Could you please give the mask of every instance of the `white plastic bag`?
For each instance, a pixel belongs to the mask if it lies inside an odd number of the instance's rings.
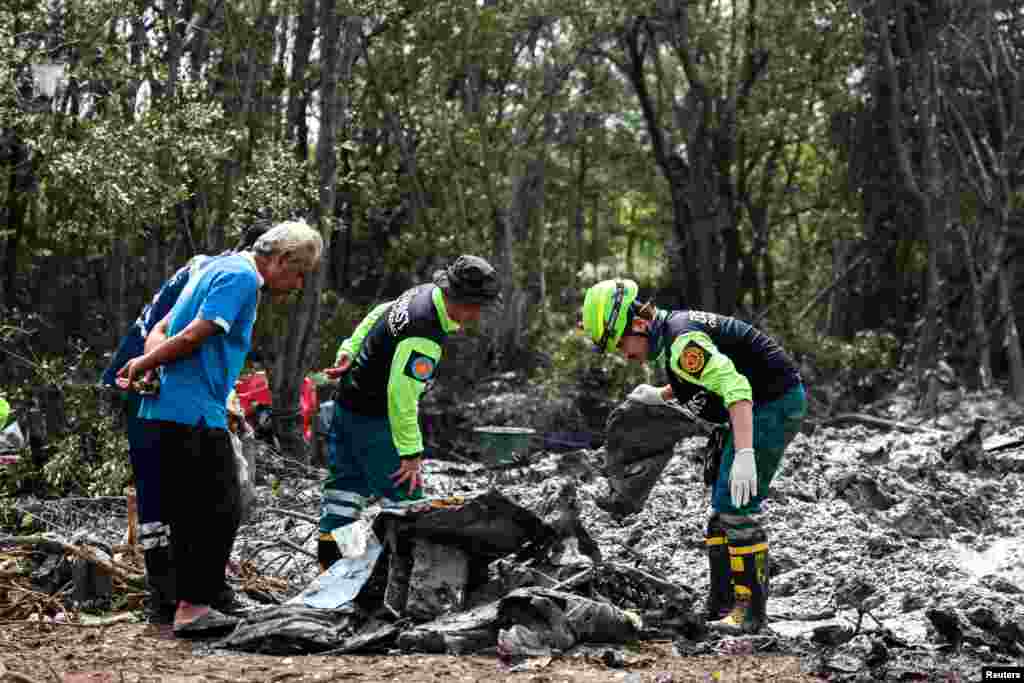
[[[232,445],[241,503],[241,520],[247,520],[256,497],[253,474],[250,468],[249,463],[244,454],[244,446],[241,438],[233,432],[229,432]]]
[[[17,421],[14,421],[0,432],[0,452],[18,451],[24,447],[25,443],[25,439],[23,434]]]

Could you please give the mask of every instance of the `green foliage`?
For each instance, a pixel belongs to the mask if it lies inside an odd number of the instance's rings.
[[[128,445],[123,426],[111,412],[106,400],[95,386],[74,385],[67,381],[60,386],[64,399],[64,408],[69,418],[68,430],[62,437],[54,439],[43,447],[45,461],[40,469],[27,448],[18,463],[0,469],[0,498],[28,492],[47,497],[121,495],[125,486],[131,482],[132,476],[128,456]],[[28,398],[26,390],[11,392],[16,398],[11,402],[21,407]]]
[[[899,341],[894,335],[886,331],[872,330],[862,330],[857,332],[852,340],[848,340],[815,334],[810,332],[794,335],[787,339],[787,349],[796,355],[805,358],[813,367],[826,376],[847,376],[896,367],[899,359]]]
[[[539,383],[552,398],[561,397],[569,387],[584,391],[602,391],[609,400],[620,400],[638,384],[651,382],[655,374],[649,365],[626,361],[620,354],[598,354],[594,352],[593,345],[566,315],[557,313],[551,316],[551,325],[541,339],[537,339],[536,346],[550,354],[551,367],[537,371],[531,379]]]
[[[348,338],[372,307],[354,303],[340,297],[337,293],[331,291],[322,293],[320,324],[318,328],[319,345],[315,357],[320,362],[314,366],[320,368],[333,366],[338,348],[343,341]]]
[[[108,117],[81,123],[74,135],[52,135],[48,129],[28,139],[45,161],[41,166],[42,190],[56,223],[52,238],[55,243],[84,246],[92,253],[103,253],[114,236],[139,235],[174,223],[174,208],[190,198],[198,188],[215,181],[219,162],[230,154],[240,138],[240,131],[223,127],[224,117],[220,104],[189,99],[186,92],[178,105],[165,111],[153,108],[129,124]]]
[[[682,284],[677,262],[693,258],[694,223],[702,208],[675,203],[654,158],[652,132],[676,158],[694,165],[714,147],[715,165],[696,169],[726,219],[715,229],[736,230],[738,245],[716,240],[715,255],[741,262],[741,306],[758,314],[767,309],[792,346],[831,371],[850,371],[893,358],[887,342],[862,336],[848,342],[820,338],[813,330],[789,330],[811,297],[834,279],[832,259],[837,241],[856,250],[874,227],[863,216],[871,194],[848,176],[854,149],[877,150],[883,127],[863,115],[872,104],[872,59],[861,12],[838,0],[762,3],[703,2],[666,5],[626,1],[498,2],[365,0],[346,6],[346,16],[363,16],[365,44],[342,46],[354,60],[339,83],[336,207],[344,207],[352,245],[350,281],[359,281],[368,265],[376,272],[410,272],[463,251],[495,256],[504,225],[514,225],[508,277],[515,288],[530,289],[529,343],[555,356],[555,368],[542,381],[605,375],[609,392],[620,393],[650,371],[579,352],[571,337],[580,287],[616,273],[657,284]],[[84,265],[52,288],[54,296],[94,278],[97,304],[112,308],[143,281],[151,286],[193,252],[214,250],[258,215],[273,220],[318,215],[319,181],[315,149],[302,161],[284,124],[294,101],[309,103],[302,115],[317,131],[322,66],[315,50],[308,70],[291,81],[300,2],[227,4],[159,2],[144,9],[129,0],[83,0],[58,4],[15,0],[0,6],[0,136],[14,135],[32,151],[32,178],[20,189],[10,160],[0,155],[0,205],[11,207],[25,199],[24,226],[0,228],[17,282],[7,301],[27,289],[42,257]],[[892,244],[886,275],[924,271],[929,253],[906,228],[913,220],[904,197],[893,196],[891,209],[880,206]],[[80,97],[64,96],[49,110],[16,106],[33,63],[63,60]],[[323,366],[366,311],[329,292],[324,297],[314,365]],[[644,79],[655,109],[652,130],[629,79],[623,36],[643,23]],[[70,455],[83,444],[59,443],[49,477],[60,488],[78,480]],[[261,314],[257,345],[279,330],[286,310],[278,306]],[[59,385],[62,359],[34,360],[41,382]],[[969,98],[973,71],[946,60],[959,75],[952,95]],[[983,219],[968,196],[952,211],[969,224]],[[741,86],[760,56],[768,60],[749,89]],[[855,291],[865,270],[841,285]]]
[[[358,324],[369,311],[371,307],[349,301],[330,289],[321,293],[321,309],[320,320],[316,330],[316,346],[313,347],[310,371],[314,371],[333,366],[338,347],[354,330]],[[282,330],[288,324],[289,309],[285,306],[263,304],[259,313],[254,332],[255,348],[261,352],[271,352],[267,345],[274,343]],[[243,373],[258,369],[250,362]]]
[[[16,382],[0,391],[10,403],[25,436],[29,437],[26,416],[30,407],[37,404],[48,429],[54,432],[40,450],[42,462],[37,462],[26,444],[17,463],[0,468],[0,500],[27,492],[46,497],[120,495],[131,479],[127,440],[120,417],[122,397],[91,382],[81,382],[80,377],[97,377],[101,372],[98,361],[88,348],[80,345],[72,347],[73,353],[66,356],[48,356],[35,353],[32,344],[33,328],[41,323],[37,316],[16,314],[12,317],[16,324],[5,325],[0,331],[0,351],[15,359],[22,373]],[[60,425],[49,424],[47,410],[51,403],[59,404],[66,419],[62,435],[58,435]]]
[[[317,193],[315,171],[311,171],[307,163],[297,158],[286,145],[274,144],[255,150],[250,170],[238,188],[233,198],[234,210],[229,224],[239,233],[255,213],[263,218],[278,221],[290,219],[309,214],[316,203]]]

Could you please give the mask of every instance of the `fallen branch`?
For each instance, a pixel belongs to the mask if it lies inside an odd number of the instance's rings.
[[[551,590],[562,590],[574,588],[581,583],[589,578],[594,572],[594,567],[588,567],[588,568],[571,577],[560,582],[550,587]]]
[[[623,573],[631,574],[635,578],[640,581],[646,582],[670,595],[678,595],[682,594],[689,597],[688,593],[683,588],[664,579],[652,575],[638,568],[613,562],[606,565]]]
[[[997,444],[988,448],[984,448],[984,452],[989,453],[994,453],[999,452],[1024,445],[1024,438]]]
[[[871,251],[866,251],[852,263],[838,276],[827,286],[818,292],[806,306],[800,311],[794,321],[799,322],[805,317],[820,303],[841,283],[869,259],[871,255]]]
[[[319,519],[313,516],[298,512],[282,508],[270,507],[266,507],[261,510],[268,512],[278,513],[313,524],[319,524]]]
[[[69,553],[94,564],[105,573],[136,587],[145,587],[145,577],[134,572],[134,568],[124,567],[115,562],[99,559],[90,549],[39,536],[9,536],[0,539],[0,544],[10,544],[40,548],[45,552],[55,552]]]
[[[262,567],[257,567],[257,571],[264,575],[269,574],[271,565],[283,559],[293,558],[292,554],[286,552],[282,552],[276,555],[275,555],[264,563]],[[268,544],[266,548],[275,547],[275,544]],[[283,569],[283,563],[281,568]]]
[[[925,432],[930,432],[940,434],[949,434],[944,430],[885,419],[859,413],[844,413],[820,422],[821,425],[832,425],[844,422],[857,422],[868,425],[873,426],[912,432],[916,431]]]
[[[22,673],[8,669],[3,669],[0,673],[3,679],[17,682],[18,683],[39,683],[36,679]]]
[[[500,570],[504,571],[506,567],[513,569],[517,569],[524,572],[528,572],[551,583],[553,588],[556,585],[561,585],[557,579],[535,568],[526,566],[525,564],[519,563],[512,560],[503,558],[497,561],[497,565]]]
[[[269,542],[255,546],[261,550],[268,549],[280,545],[282,545],[297,552],[304,554],[313,559],[317,559],[317,555],[314,553],[285,538],[279,538],[273,542]]]
[[[635,558],[639,561],[644,563],[651,568],[657,571],[659,568],[653,565],[650,560],[634,549],[616,538],[614,542],[623,549],[630,553]]]
[[[805,317],[818,305],[839,285],[852,274],[870,258],[872,252],[864,252],[856,259],[828,285],[817,292],[798,314],[795,320],[800,321]],[[777,304],[777,303],[767,307],[757,314],[751,322],[757,326],[766,318],[768,314]]]
[[[65,621],[56,621],[50,620],[44,621],[37,619],[8,620],[0,621],[0,625],[23,625],[46,626],[67,626],[81,628],[100,628],[120,623],[134,622],[136,619],[132,614],[125,614],[121,615],[117,615],[110,620],[94,623],[85,623]]]

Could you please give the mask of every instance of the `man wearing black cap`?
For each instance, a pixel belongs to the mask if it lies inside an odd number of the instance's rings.
[[[435,273],[432,281],[408,290],[394,300],[375,306],[339,348],[334,367],[324,371],[330,379],[341,378],[335,398],[335,411],[328,434],[328,476],[324,486],[320,519],[319,563],[324,571],[341,556],[331,532],[354,521],[365,506],[374,499],[394,503],[423,497],[421,469],[423,442],[418,419],[418,403],[428,381],[434,378],[445,338],[460,325],[478,320],[483,307],[501,303],[500,284],[494,268],[483,258],[464,254],[448,267]]]

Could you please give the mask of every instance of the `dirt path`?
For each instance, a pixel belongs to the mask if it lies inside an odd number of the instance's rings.
[[[246,682],[349,681],[419,683],[447,681],[528,681],[540,683],[627,681],[631,683],[732,682],[746,681],[805,682],[821,680],[801,673],[799,660],[791,657],[675,657],[668,642],[645,643],[627,655],[625,669],[610,669],[596,658],[558,658],[543,666],[543,660],[533,660],[530,671],[513,672],[494,658],[474,656],[397,655],[393,656],[272,656],[231,653],[202,654],[200,650],[150,626],[128,623],[99,627],[7,622],[0,629],[0,682],[116,683],[189,681]]]

